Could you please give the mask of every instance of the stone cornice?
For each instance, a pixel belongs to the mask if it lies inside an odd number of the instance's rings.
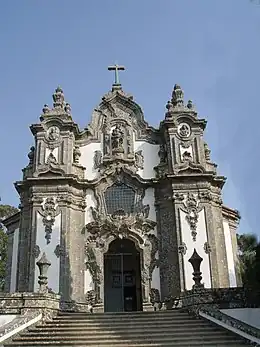
[[[16,213],[9,217],[8,217],[1,221],[7,229],[11,228],[9,227],[15,224],[19,224],[20,220],[20,211]]]
[[[75,136],[79,136],[80,132],[78,125],[72,121],[66,121],[66,122],[57,116],[55,117],[51,117],[48,119],[43,123],[32,124],[30,127],[30,129],[32,133],[34,136],[38,133],[41,132],[45,132],[45,125],[48,124],[48,126],[53,125],[58,125],[61,127],[62,131],[71,131],[73,132]]]
[[[241,216],[238,210],[235,210],[223,205],[222,208],[222,214],[224,219],[228,220],[228,223],[232,226],[236,228],[239,224],[241,217]]]

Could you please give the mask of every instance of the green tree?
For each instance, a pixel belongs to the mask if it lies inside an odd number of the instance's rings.
[[[258,243],[257,235],[251,234],[243,234],[241,235],[237,235],[238,249],[239,253],[240,267],[241,274],[243,283],[246,288],[260,289],[260,278],[255,274],[259,274],[260,268],[260,243]]]
[[[1,221],[2,220],[20,211],[16,208],[12,206],[8,205],[4,205],[0,204],[0,290],[3,290],[4,286],[5,279],[5,275],[7,256],[7,236],[3,225]]]

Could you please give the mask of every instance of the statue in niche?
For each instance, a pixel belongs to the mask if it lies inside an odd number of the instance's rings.
[[[115,153],[124,153],[124,145],[123,147],[124,141],[124,132],[119,125],[115,125],[117,126],[113,129],[111,136],[112,150],[113,155]]]
[[[94,153],[94,169],[99,169],[101,165],[102,161],[102,152],[100,150],[96,150]]]
[[[136,167],[140,169],[144,169],[144,157],[142,153],[142,150],[138,150],[140,151],[135,152],[135,155]]]

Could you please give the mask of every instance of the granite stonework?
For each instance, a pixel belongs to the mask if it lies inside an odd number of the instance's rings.
[[[105,285],[104,280],[105,265],[104,258],[114,240],[131,240],[140,255],[140,281],[142,306],[144,310],[156,302],[164,302],[179,297],[194,286],[192,278],[200,275],[208,288],[230,287],[230,273],[237,286],[241,284],[237,262],[235,233],[240,217],[237,211],[224,207],[221,194],[226,178],[217,174],[217,165],[210,160],[210,150],[203,137],[207,121],[199,118],[194,106],[190,100],[185,105],[183,91],[178,84],[174,86],[171,99],[167,104],[165,116],[158,129],[149,126],[140,107],[131,96],[123,91],[121,85],[114,84],[111,91],[104,95],[98,107],[94,110],[90,124],[82,131],[73,120],[70,106],[65,100],[63,90],[59,87],[54,91],[52,108],[45,104],[39,123],[30,126],[35,142],[28,155],[29,163],[23,170],[23,178],[15,184],[21,201],[19,214],[4,221],[8,231],[8,258],[6,292],[10,292],[11,278],[15,279],[15,286],[17,307],[21,306],[25,299],[28,304],[31,300],[21,292],[37,292],[38,270],[36,264],[44,252],[51,264],[50,269],[58,266],[60,274],[49,279],[56,287],[52,303],[57,305],[56,295],[60,295],[60,307],[72,310],[84,310],[95,307],[99,310],[104,310]],[[187,267],[192,274],[192,266],[188,261],[195,249],[203,260],[201,274],[187,275]],[[18,264],[13,261],[13,232],[19,224]],[[40,295],[35,304],[50,305]],[[228,222],[229,231],[224,234],[223,220]],[[146,194],[150,188],[153,192],[147,201]],[[232,249],[228,249],[226,241],[231,241]],[[228,252],[233,255],[232,260],[226,258]],[[185,214],[185,224],[181,218],[181,214]]]

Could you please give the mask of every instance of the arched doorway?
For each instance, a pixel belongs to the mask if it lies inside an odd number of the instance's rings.
[[[141,276],[140,253],[136,248],[134,242],[128,239],[120,239],[118,238],[111,242],[108,251],[104,256],[104,308],[105,312],[134,311],[142,311],[142,295]]]

